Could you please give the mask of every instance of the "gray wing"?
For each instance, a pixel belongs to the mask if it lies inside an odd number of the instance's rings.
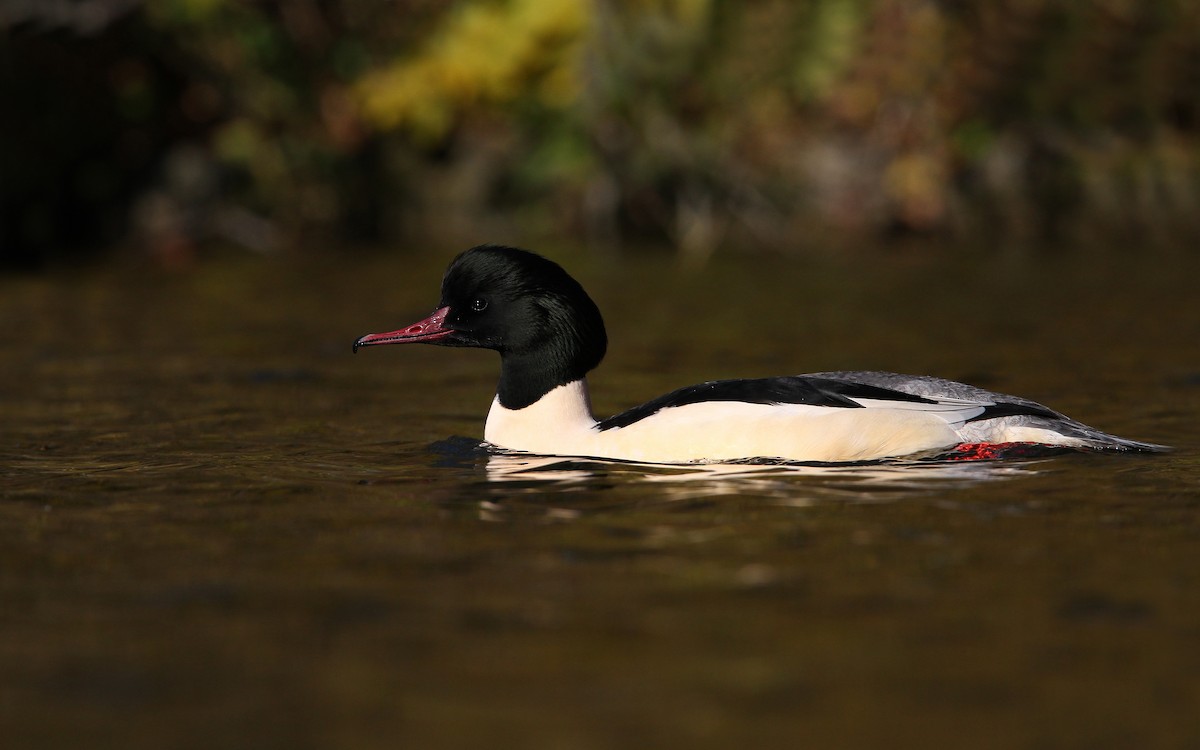
[[[886,372],[866,371],[839,371],[835,372],[813,373],[809,377],[821,377],[840,381],[862,383],[922,397],[935,399],[946,398],[994,404],[1003,403],[1033,407],[1051,412],[1057,416],[1065,418],[1060,414],[1037,402],[1024,398],[991,391],[955,381],[929,376],[917,376]]]
[[[1070,418],[1033,400],[991,391],[955,381],[934,377],[870,371],[839,371],[833,372],[813,373],[809,376],[839,381],[865,384],[930,399],[950,399],[976,402],[987,406],[983,413],[971,420],[981,423],[1002,418],[1007,424],[1024,425],[1052,430],[1065,436],[1085,441],[1089,447],[1100,450],[1153,451],[1165,450],[1164,446],[1126,439],[1106,433]]]

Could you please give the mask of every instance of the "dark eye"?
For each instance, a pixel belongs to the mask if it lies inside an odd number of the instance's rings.
[[[470,309],[474,312],[482,312],[487,308],[488,304],[487,300],[482,298],[474,298],[470,304]]]

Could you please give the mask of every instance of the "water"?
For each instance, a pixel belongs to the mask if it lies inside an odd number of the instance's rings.
[[[475,450],[498,367],[492,353],[406,346],[349,353],[356,336],[413,322],[432,309],[444,259],[213,260],[184,275],[125,269],[0,280],[0,727],[5,747],[179,748],[702,747],[1200,747],[1200,320],[1194,259],[1093,256],[967,258],[911,253],[814,262],[735,257],[682,273],[665,259],[569,262],[607,314],[611,355],[592,380],[597,411],[606,414],[697,380],[862,367],[937,374],[1036,398],[1107,431],[1178,447],[1167,456],[1070,456],[997,464],[789,470],[777,467],[677,468],[494,456]]]

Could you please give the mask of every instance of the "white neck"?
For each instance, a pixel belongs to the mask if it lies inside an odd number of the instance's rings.
[[[530,406],[515,410],[504,407],[497,396],[494,400],[488,415],[484,436],[486,441],[500,447],[534,453],[553,455],[571,454],[594,438],[596,421],[592,414],[586,378],[555,387]]]

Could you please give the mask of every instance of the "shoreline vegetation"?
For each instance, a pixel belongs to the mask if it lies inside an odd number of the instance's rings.
[[[14,3],[0,13],[0,86],[9,110],[1,120],[0,249],[4,265],[24,267],[90,255],[130,240],[169,263],[216,242],[266,252],[327,240],[340,246],[393,243],[427,236],[471,243],[481,238],[530,243],[554,236],[600,250],[662,243],[695,260],[732,247],[803,253],[905,238],[980,238],[992,245],[1118,244],[1133,252],[1158,245],[1194,248],[1200,227],[1200,7],[1188,2],[1001,0],[983,5],[931,0],[813,0],[743,3],[730,0],[578,0],[243,2],[232,0],[88,0],[66,4]]]

